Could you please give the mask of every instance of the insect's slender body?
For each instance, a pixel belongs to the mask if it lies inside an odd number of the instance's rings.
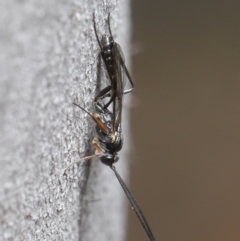
[[[110,13],[108,16],[108,27],[109,35],[105,34],[101,36],[101,41],[97,33],[95,17],[95,14],[93,14],[94,29],[96,37],[100,50],[100,57],[99,59],[100,63],[99,67],[101,68],[101,60],[103,60],[105,66],[107,71],[108,77],[110,81],[110,85],[107,86],[98,92],[95,98],[95,101],[108,97],[110,98],[107,103],[103,106],[107,109],[110,104],[112,104],[112,111],[114,121],[115,119],[115,114],[118,110],[119,114],[117,122],[121,123],[121,115],[122,103],[123,95],[129,93],[133,91],[134,87],[131,77],[125,65],[124,55],[123,54],[120,45],[114,41],[111,30],[110,25]],[[126,75],[131,85],[131,89],[124,90],[125,81],[124,74]],[[116,128],[114,125],[111,127]],[[100,74],[100,71],[97,72]]]
[[[85,112],[95,121],[97,136],[93,139],[92,143],[96,151],[95,155],[83,158],[81,161],[90,159],[94,157],[100,157],[101,162],[112,169],[128,199],[132,208],[136,214],[150,241],[155,241],[155,239],[147,221],[139,206],[128,188],[116,170],[113,164],[118,161],[118,152],[122,149],[123,143],[122,129],[121,125],[122,109],[123,95],[129,93],[133,90],[133,84],[130,76],[124,63],[124,59],[120,47],[113,39],[111,32],[109,20],[111,15],[108,15],[108,23],[110,35],[103,35],[101,43],[98,37],[96,30],[95,15],[93,16],[94,27],[98,43],[101,49],[100,53],[105,65],[110,81],[110,85],[100,90],[95,97],[95,110],[93,114],[89,112],[79,105],[75,103],[72,103],[81,109]],[[127,76],[132,86],[132,88],[124,91],[124,80],[123,75],[124,71]],[[112,112],[107,108],[112,104]],[[64,170],[66,170],[72,165],[81,162],[79,161],[72,164]],[[107,104],[105,98],[109,97]]]
[[[115,69],[116,63],[116,61],[113,50],[113,45],[116,44],[111,36],[105,35],[102,36],[101,45],[101,55],[107,69],[109,77],[111,81],[111,85],[113,90],[115,86],[116,87],[117,76],[116,67]]]

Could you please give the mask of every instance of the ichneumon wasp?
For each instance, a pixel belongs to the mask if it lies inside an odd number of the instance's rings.
[[[73,104],[89,115],[96,124],[97,137],[94,137],[92,143],[96,151],[95,155],[89,156],[71,164],[66,168],[64,172],[70,167],[83,161],[97,157],[99,157],[102,163],[110,167],[113,171],[129,201],[131,206],[138,218],[141,224],[149,238],[150,241],[156,241],[150,227],[141,209],[125,183],[117,171],[113,164],[118,161],[118,153],[122,148],[123,144],[123,140],[121,124],[122,109],[123,95],[131,92],[134,86],[132,80],[124,62],[124,58],[120,47],[113,39],[110,26],[110,14],[108,14],[108,26],[110,35],[102,35],[101,42],[98,36],[96,29],[95,14],[93,14],[94,29],[100,49],[101,58],[104,62],[108,75],[111,84],[100,90],[95,97],[95,110],[93,114],[88,111],[76,103]],[[131,89],[124,90],[125,83],[123,73],[124,71],[132,87]],[[112,112],[107,108],[112,104]],[[106,104],[105,102],[105,98],[109,98]]]
[[[117,110],[122,108],[122,101],[123,95],[132,92],[134,88],[134,85],[125,63],[125,59],[123,53],[119,44],[115,42],[112,33],[110,25],[110,14],[109,12],[107,21],[109,34],[105,34],[101,36],[101,41],[100,39],[97,30],[95,17],[95,13],[93,13],[94,30],[96,37],[100,50],[98,60],[99,61],[98,66],[98,88],[99,86],[101,70],[101,62],[103,61],[106,69],[109,81],[109,85],[99,91],[95,97],[95,101],[109,97],[109,101],[103,106],[107,109],[110,104],[112,104],[112,109],[113,119],[115,119],[115,114]],[[130,83],[131,87],[132,88],[124,90],[125,82],[125,74]],[[121,114],[118,118],[118,122],[121,122]],[[112,127],[114,128],[114,124]]]

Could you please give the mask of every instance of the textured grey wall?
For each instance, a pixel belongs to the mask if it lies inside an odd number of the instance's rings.
[[[125,198],[111,170],[95,159],[91,162],[83,163],[68,170],[66,176],[62,175],[64,168],[82,157],[93,153],[91,145],[93,123],[87,115],[72,106],[72,101],[76,101],[87,109],[92,111],[92,101],[95,95],[96,75],[96,65],[98,48],[95,36],[93,31],[92,12],[96,11],[99,31],[104,32],[103,24],[109,10],[112,14],[112,30],[116,39],[122,46],[125,53],[129,53],[127,47],[129,43],[129,4],[127,0],[121,2],[115,1],[64,1],[50,0],[41,1],[21,0],[2,0],[0,10],[0,124],[0,240],[105,240],[125,240],[126,215]],[[128,139],[126,135],[128,124],[124,124],[125,142],[125,147],[117,168],[126,180],[128,175],[127,162]],[[127,113],[123,116],[127,119]]]

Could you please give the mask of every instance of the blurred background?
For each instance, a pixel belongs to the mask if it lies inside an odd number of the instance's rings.
[[[131,188],[146,216],[152,228],[157,240],[172,241],[212,241],[239,240],[240,234],[240,147],[240,14],[240,1],[178,1],[174,0],[162,1],[132,0],[133,44],[139,44],[141,50],[138,54],[133,56],[133,78],[136,85],[134,96],[137,106],[131,110],[132,115],[133,149],[131,165]],[[129,236],[128,241],[143,241],[148,239],[133,212],[130,210]]]

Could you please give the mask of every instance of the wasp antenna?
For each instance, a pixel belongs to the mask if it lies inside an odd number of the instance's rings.
[[[72,163],[64,169],[63,175],[64,174],[65,174],[68,169],[74,165],[78,164],[82,162],[93,158],[98,157],[102,155],[102,153],[97,153],[99,154],[96,154],[89,156],[83,158],[78,161]]]
[[[78,107],[86,113],[91,117],[94,119],[93,115],[88,111],[79,105],[75,103],[72,104]]]
[[[144,229],[150,240],[151,241],[155,241],[155,239],[152,232],[150,227],[140,207],[130,191],[125,183],[117,171],[114,165],[110,166],[110,167],[113,171],[119,182],[121,186],[129,201],[132,208],[136,214],[141,224]]]

